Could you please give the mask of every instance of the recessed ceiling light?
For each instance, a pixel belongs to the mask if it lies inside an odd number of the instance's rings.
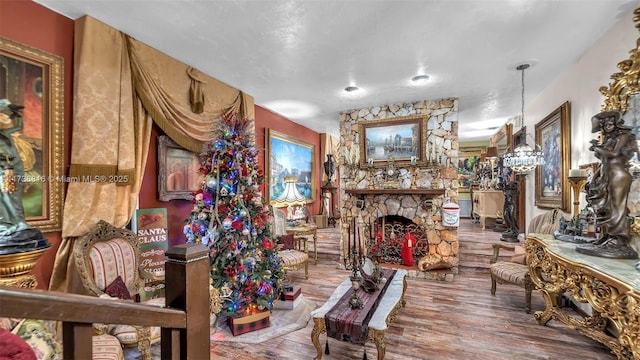
[[[428,81],[430,76],[422,74],[424,75],[418,75],[413,77],[412,80],[413,82],[418,83],[424,83]]]
[[[348,92],[352,92],[360,90],[359,89],[359,88],[355,86],[349,86],[345,88],[344,91]]]

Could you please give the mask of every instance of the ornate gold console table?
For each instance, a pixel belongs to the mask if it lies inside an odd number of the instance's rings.
[[[541,292],[546,304],[546,309],[533,314],[538,322],[543,325],[553,318],[610,348],[619,359],[640,359],[640,274],[634,267],[636,260],[607,259],[580,254],[575,251],[575,244],[555,240],[551,235],[529,234],[525,242],[527,262],[534,285]],[[589,304],[592,310],[590,315],[584,318],[579,318],[564,312],[559,305],[559,297],[565,293],[577,302]],[[605,332],[608,323],[612,324],[618,332],[617,338]]]

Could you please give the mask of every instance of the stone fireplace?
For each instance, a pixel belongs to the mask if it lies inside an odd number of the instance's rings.
[[[433,101],[423,101],[400,105],[391,105],[347,112],[341,114],[340,192],[341,225],[343,249],[341,262],[349,262],[345,245],[354,217],[364,239],[369,239],[369,228],[383,229],[384,237],[382,247],[383,263],[403,265],[400,253],[405,234],[409,233],[415,237],[417,243],[412,247],[414,263],[408,274],[413,277],[446,281],[452,281],[458,272],[459,258],[458,232],[456,228],[442,225],[441,210],[442,205],[449,202],[458,203],[457,162],[457,98]],[[413,165],[407,162],[396,164],[395,178],[382,185],[375,178],[387,177],[387,169],[379,166],[375,168],[364,166],[358,160],[357,150],[361,148],[358,122],[380,118],[390,121],[395,117],[405,117],[412,114],[428,116],[428,135],[423,144],[431,149],[437,147],[440,156],[437,163]]]

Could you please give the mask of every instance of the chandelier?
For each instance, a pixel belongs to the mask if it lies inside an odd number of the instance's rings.
[[[525,174],[531,171],[544,163],[544,153],[539,149],[533,148],[526,143],[526,129],[525,132],[523,143],[519,145],[511,152],[504,154],[503,159],[503,166],[511,168],[516,174]],[[520,118],[521,126],[524,126],[524,70],[529,68],[530,64],[522,64],[517,66],[517,70],[521,71],[522,85],[521,100],[521,111]]]

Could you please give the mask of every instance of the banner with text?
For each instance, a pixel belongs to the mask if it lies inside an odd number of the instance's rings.
[[[142,275],[144,282],[144,290],[145,294],[141,294],[146,299],[164,296],[165,253],[168,247],[168,225],[166,208],[152,208],[150,209],[140,209],[136,210],[136,216],[133,225],[133,230],[137,235],[140,244],[141,270],[146,273]]]

